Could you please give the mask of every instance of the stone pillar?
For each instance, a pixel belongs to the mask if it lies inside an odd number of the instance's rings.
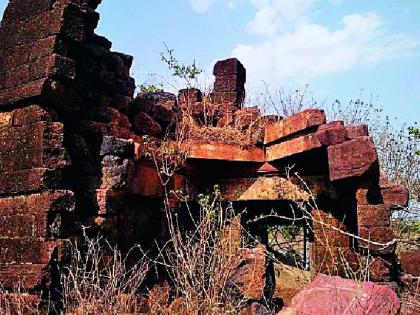
[[[213,73],[216,78],[212,95],[212,99],[213,103],[223,105],[233,105],[239,108],[242,106],[245,98],[245,90],[244,86],[246,81],[246,70],[239,60],[232,58],[221,61],[218,61],[214,67]]]

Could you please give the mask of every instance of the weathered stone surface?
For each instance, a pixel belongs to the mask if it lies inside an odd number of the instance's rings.
[[[275,289],[273,294],[273,298],[277,298],[282,299],[285,306],[288,306],[291,302],[292,298],[302,290],[304,286],[311,282],[312,276],[309,271],[304,271],[298,268],[282,264],[274,263],[275,285]]]
[[[214,85],[214,90],[217,91],[222,92],[226,92],[235,90],[243,88],[244,83],[243,78],[239,77],[235,74],[229,74],[231,75],[217,76]]]
[[[379,204],[381,205],[359,205],[357,208],[357,214],[358,226],[363,227],[369,228],[376,227],[388,227],[390,224],[391,211],[389,207]]]
[[[333,181],[353,177],[358,177],[364,175],[373,167],[377,164],[378,158],[375,146],[372,139],[369,137],[360,137],[356,139],[344,142],[344,143],[328,147],[328,154],[330,174],[330,179]]]
[[[344,226],[337,228],[342,231],[331,228],[327,226],[321,226],[323,227],[314,229],[314,239],[315,243],[325,246],[329,246],[347,248],[351,245],[350,241],[351,239],[349,235],[345,234],[347,228]]]
[[[349,125],[351,126],[346,126],[347,137],[350,139],[355,139],[359,137],[368,136],[369,136],[368,127],[369,126],[363,125]]]
[[[130,105],[130,110],[132,114],[130,115],[134,115],[140,112],[145,113],[153,117],[156,109],[154,108],[158,105],[168,110],[172,110],[176,109],[177,105],[177,99],[175,95],[170,93],[164,92],[154,92],[152,93],[139,93]],[[194,94],[192,89],[189,94]]]
[[[409,199],[409,192],[407,188],[401,185],[394,184],[389,184],[385,185],[381,185],[381,192],[384,205],[385,204],[389,206],[394,206],[405,207],[408,205]]]
[[[66,150],[63,147],[63,125],[60,123],[54,123],[38,122],[33,124],[15,127],[7,129],[7,128],[0,129],[0,144],[2,147],[0,154],[0,172],[10,172],[34,168],[41,168],[43,167],[53,169],[63,167],[69,164]]]
[[[73,193],[69,191],[54,191],[37,194],[14,197],[0,198],[0,233],[1,237],[12,238],[23,238],[36,239],[62,235],[63,229],[61,219],[61,213],[71,212],[74,210],[75,204]]]
[[[55,114],[50,110],[43,108],[38,105],[31,105],[23,108],[5,112],[0,113],[0,129],[3,128],[17,127],[43,121],[52,121],[57,118]]]
[[[39,289],[45,282],[49,280],[48,267],[44,264],[9,264],[4,266],[0,270],[0,278],[2,281],[2,286],[6,289],[17,289],[20,284],[20,289],[31,290],[35,289]]]
[[[243,148],[239,145],[231,144],[225,144],[221,143],[216,144],[194,143],[189,150],[188,159],[201,159],[218,160],[233,161],[254,162],[259,163],[264,162],[264,151],[258,147]]]
[[[296,138],[290,139],[290,140],[271,145],[266,148],[266,160],[270,162],[305,152],[322,147],[322,145],[317,136],[313,134],[303,136]]]
[[[234,119],[234,123],[235,127],[244,130],[255,124],[259,121],[261,114],[259,109],[256,105],[255,107],[246,107],[236,111]]]
[[[326,117],[324,111],[315,109],[308,109],[290,117],[288,117],[276,123],[268,125],[266,128],[265,140],[264,142],[266,145],[276,141],[278,141],[285,137],[295,134],[299,132],[303,132],[309,128],[318,126],[324,124],[326,121]]]
[[[367,188],[362,186],[362,187],[357,189],[356,194],[357,205],[379,205],[383,204],[383,200],[380,188],[377,184],[371,187]]]
[[[3,105],[16,102],[20,100],[36,96],[41,94],[46,86],[47,80],[45,79],[42,79],[30,82],[14,87],[7,89],[0,89],[0,106]]]
[[[229,58],[231,59],[222,60],[217,62],[214,67],[213,73],[216,77],[220,76],[233,75],[237,75],[245,83],[246,71],[244,67],[240,61],[235,58]]]
[[[156,198],[163,197],[164,192],[161,180],[157,171],[156,167],[153,163],[149,163],[142,161],[136,162],[135,169],[133,179],[130,184],[130,191],[135,194],[148,197],[154,197]]]
[[[0,195],[9,194],[23,193],[27,193],[39,191],[43,189],[54,189],[61,185],[61,176],[59,171],[52,170],[43,168],[36,168],[34,169],[30,169],[11,172],[2,172],[0,179]]]
[[[266,261],[265,246],[259,245],[260,246],[250,249],[244,249],[242,255],[243,262],[241,264],[236,270],[234,270],[229,280],[239,287],[245,298],[252,300],[259,300],[263,299],[266,282]]]
[[[245,99],[245,93],[243,89],[239,91],[215,92],[213,92],[210,96],[212,104],[213,103],[219,106],[230,105],[234,104],[238,106],[242,104]]]
[[[367,258],[366,264],[368,267],[369,279],[370,281],[379,282],[384,282],[391,281],[392,279],[392,268],[393,268],[392,264],[384,259],[371,257],[372,258]]]
[[[395,249],[395,239],[394,241],[395,236],[393,230],[389,227],[376,227],[370,228],[359,226],[358,231],[359,229],[359,237],[360,237],[366,240],[359,240],[359,247],[364,248],[376,253],[393,253]],[[376,244],[372,244],[371,242],[375,242],[381,245]]]
[[[108,155],[112,155],[122,157],[133,157],[134,155],[134,145],[133,141],[126,140],[114,137],[115,136],[104,136],[101,147],[100,151],[100,155],[104,156]]]
[[[416,250],[418,251],[411,251],[403,252],[399,254],[400,262],[401,269],[406,273],[408,273],[412,275],[412,276],[419,277],[420,275],[420,251]]]
[[[198,102],[202,102],[203,101],[203,97],[202,93],[199,89],[191,88],[189,89],[182,89],[179,91],[178,98],[178,102],[180,106],[180,107],[184,107],[184,108],[188,106],[190,107],[194,104]]]
[[[128,187],[130,180],[130,176],[132,176],[132,162],[128,159],[124,159],[116,156],[108,155],[103,158],[102,164],[102,180],[101,189],[123,189]]]
[[[238,60],[230,59],[218,62],[213,70],[216,77],[213,93],[204,97],[199,90],[180,91],[178,99],[170,93],[142,93],[133,101],[135,82],[129,75],[133,57],[110,51],[111,42],[93,33],[99,17],[95,10],[101,0],[10,0],[0,28],[0,105],[4,109],[0,114],[0,242],[1,257],[0,282],[15,283],[18,275],[26,276],[24,286],[39,291],[47,289],[53,284],[48,274],[60,254],[61,238],[74,235],[80,220],[94,223],[123,249],[139,242],[165,242],[168,232],[162,224],[164,219],[160,210],[164,192],[159,173],[149,155],[144,154],[165,135],[175,136],[176,124],[188,114],[199,127],[209,124],[220,127],[234,127],[249,141],[249,145],[236,145],[245,141],[222,143],[193,143],[189,158],[167,186],[167,190],[182,190],[189,193],[191,202],[196,201],[198,182],[205,186],[221,178],[241,182],[243,177],[278,174],[283,160],[269,168],[256,169],[265,163],[288,157],[287,162],[293,162],[294,155],[300,168],[303,158],[327,151],[322,149],[307,155],[298,154],[327,146],[348,145],[347,138],[355,138],[356,146],[345,149],[342,157],[330,160],[331,178],[363,175],[375,162],[371,148],[359,152],[365,135],[364,127],[344,127],[342,122],[325,123],[325,114],[319,110],[307,110],[277,123],[278,118],[263,120],[257,108],[242,108],[245,95],[246,70]],[[263,246],[242,251],[242,262],[232,277],[248,299],[263,301],[263,290],[270,288],[265,278],[268,264]],[[314,222],[315,260],[330,253],[326,260],[326,270],[343,270],[341,259],[345,257],[355,271],[359,266],[355,252],[350,246],[348,236]],[[379,204],[404,204],[407,195],[401,188],[383,189],[383,201],[376,201],[371,208],[369,196],[357,196],[359,215],[358,229],[360,235],[366,234],[365,228],[381,241],[388,238],[389,215],[378,217],[383,212]],[[238,199],[242,202],[265,202],[308,199],[305,194],[278,178],[255,178]],[[329,201],[339,204],[345,199],[341,191],[324,187],[332,185],[324,175],[315,180],[320,188],[316,195],[332,212]],[[395,270],[383,257],[393,260],[392,254],[374,258],[370,267],[372,279],[388,281]],[[229,245],[242,243],[239,217]],[[352,188],[376,186],[376,172],[362,184],[355,181]],[[342,212],[333,213],[340,218],[321,215],[335,227],[341,227]],[[138,143],[148,142],[134,158],[134,143],[122,139],[132,139]],[[171,210],[177,211],[181,205],[172,194],[168,202]],[[267,309],[254,302],[247,311],[264,313]],[[56,188],[70,189],[76,190],[75,196],[70,191],[51,191]],[[263,135],[267,122],[273,123]],[[264,148],[264,135],[270,147]],[[78,210],[70,214],[75,208],[76,195]],[[201,174],[208,175],[212,178],[201,178]],[[235,253],[241,252],[237,244]]]
[[[97,213],[100,215],[108,215],[117,214],[121,212],[125,209],[126,205],[126,193],[120,191],[105,189],[98,189],[89,193],[92,199],[94,209],[97,209]]]
[[[136,129],[136,131],[142,134],[154,136],[158,136],[162,133],[162,129],[160,125],[151,117],[145,113],[140,112],[135,116],[133,124]]]
[[[274,201],[279,200],[302,201],[309,201],[309,195],[299,187],[287,179],[280,177],[261,177],[259,178],[240,178],[220,181],[219,184],[223,198],[232,201],[254,201],[259,200]]]
[[[335,122],[333,122],[323,125],[321,125],[316,133],[317,136],[319,140],[322,144],[327,146],[332,145],[334,145],[342,143],[348,139],[346,130],[343,124],[343,122],[339,121]]]
[[[303,315],[322,314],[328,315],[345,314],[351,306],[351,314],[370,314],[385,315],[398,314],[400,307],[400,302],[395,292],[386,286],[380,286],[370,282],[356,282],[336,277],[331,277],[323,275],[318,275],[313,282],[308,285],[299,293],[293,298],[290,306],[279,313],[279,315],[284,315],[299,314]]]
[[[52,258],[52,254],[58,250],[61,246],[61,242],[57,241],[52,241],[45,239],[21,239],[15,238],[11,239],[5,238],[0,238],[0,251],[3,258],[2,263],[11,264],[29,263],[30,264],[48,264]]]

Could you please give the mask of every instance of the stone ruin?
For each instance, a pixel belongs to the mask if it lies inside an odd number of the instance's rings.
[[[210,190],[216,184],[220,185],[223,195],[239,211],[247,209],[247,214],[241,220],[246,229],[267,246],[267,226],[287,224],[281,220],[266,220],[257,224],[247,223],[251,217],[275,211],[283,216],[291,216],[289,204],[295,200],[308,198],[306,194],[290,194],[281,187],[298,184],[298,179],[292,175],[290,180],[285,179],[285,168],[291,164],[311,190],[318,207],[313,212],[312,230],[305,235],[310,249],[307,257],[310,267],[319,271],[343,275],[342,257],[354,271],[361,266],[360,257],[369,254],[370,281],[401,284],[400,277],[406,272],[418,277],[418,265],[408,257],[401,266],[394,253],[396,245],[390,223],[391,209],[408,205],[407,188],[390,183],[381,175],[375,146],[368,134],[367,126],[345,126],[342,121],[327,122],[323,110],[309,109],[290,117],[264,116],[255,107],[244,107],[246,70],[237,59],[218,61],[214,68],[215,82],[213,92],[207,96],[195,89],[181,90],[178,96],[167,93],[140,94],[134,98],[135,82],[130,76],[131,56],[111,51],[111,41],[94,33],[100,15],[95,11],[101,0],[10,0],[0,27],[0,281],[9,290],[18,282],[29,292],[49,292],[57,285],[57,267],[64,262],[64,241],[79,236],[84,226],[95,226],[123,251],[137,244],[150,249],[156,241],[161,244],[167,240],[166,217],[161,210],[164,193],[154,161],[145,153],[149,142],[159,142],[168,134],[175,134],[182,109],[187,109],[198,126],[210,118],[215,130],[229,126],[248,131],[246,145],[216,135],[193,138],[184,163],[170,182],[171,190],[183,189],[188,184],[191,201],[196,200],[198,193]],[[263,293],[279,298],[272,269],[257,246],[249,263],[258,266],[259,273],[252,278],[254,290],[247,293],[252,300],[261,300]],[[172,199],[173,211],[178,211],[180,205]]]

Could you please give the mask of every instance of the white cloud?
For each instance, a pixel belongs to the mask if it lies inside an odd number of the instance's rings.
[[[204,12],[208,10],[215,2],[217,0],[189,0],[195,11],[200,12]]]
[[[254,81],[283,82],[287,80],[295,80],[302,81],[328,74],[347,70],[363,64],[372,64],[403,57],[416,52],[420,42],[415,38],[406,34],[392,34],[386,30],[383,19],[374,11],[343,16],[341,24],[337,29],[332,29],[320,24],[311,22],[310,15],[315,0],[250,0],[256,9],[256,14],[248,26],[249,32],[260,36],[260,41],[255,44],[238,44],[233,50],[232,55],[241,60],[245,65],[249,74],[248,78]]]

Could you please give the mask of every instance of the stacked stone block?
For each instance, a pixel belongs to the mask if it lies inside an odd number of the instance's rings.
[[[213,103],[217,104],[241,107],[245,99],[245,90],[244,86],[246,81],[246,71],[243,65],[235,58],[231,58],[222,61],[218,61],[214,67],[213,73],[216,78],[212,95],[211,96]]]
[[[63,125],[55,120],[54,114],[46,111],[37,105],[9,111],[0,112],[0,177],[0,249],[1,253],[0,266],[0,276],[3,286],[12,289],[19,285],[26,289],[48,289],[56,278],[58,271],[57,266],[61,259],[62,238],[66,237],[70,231],[67,222],[72,216],[75,208],[75,201],[73,192],[64,189],[62,178],[62,172],[69,164],[68,156],[63,144]]]
[[[112,42],[94,33],[99,17],[95,10],[100,0],[11,0],[4,15],[0,31],[0,281],[8,290],[20,281],[24,289],[46,292],[57,285],[58,267],[63,261],[63,244],[66,239],[80,236],[80,226],[92,227],[94,231],[101,230],[109,240],[125,250],[138,243],[146,244],[147,251],[156,239],[163,241],[167,236],[162,213],[164,190],[154,162],[147,151],[147,141],[159,144],[162,138],[171,139],[185,113],[191,116],[197,126],[229,127],[248,132],[251,140],[248,146],[221,142],[214,143],[192,142],[186,162],[168,185],[168,190],[187,190],[190,195],[190,202],[196,201],[198,181],[207,189],[216,179],[234,180],[250,178],[252,183],[261,176],[281,177],[285,166],[294,164],[302,176],[312,177],[319,186],[315,196],[322,210],[313,211],[313,246],[312,257],[315,269],[345,275],[344,261],[353,270],[360,268],[360,256],[370,262],[370,279],[383,282],[395,281],[396,268],[394,236],[390,227],[391,208],[407,205],[408,195],[406,188],[380,180],[378,159],[373,141],[368,135],[367,126],[345,126],[341,120],[327,123],[324,111],[309,109],[285,119],[275,116],[262,116],[257,107],[244,107],[246,70],[236,58],[219,61],[214,68],[215,82],[213,92],[207,97],[196,89],[181,90],[177,96],[169,93],[141,93],[134,99],[135,82],[130,76],[132,57],[111,51]],[[248,299],[261,301],[269,283],[268,263],[262,246],[244,251],[244,261],[234,277]],[[405,255],[399,267],[408,274],[418,273]],[[259,198],[258,202],[291,202],[277,193],[273,201]],[[172,195],[168,204],[172,211],[179,209],[179,202]],[[279,181],[267,180],[268,185]]]

